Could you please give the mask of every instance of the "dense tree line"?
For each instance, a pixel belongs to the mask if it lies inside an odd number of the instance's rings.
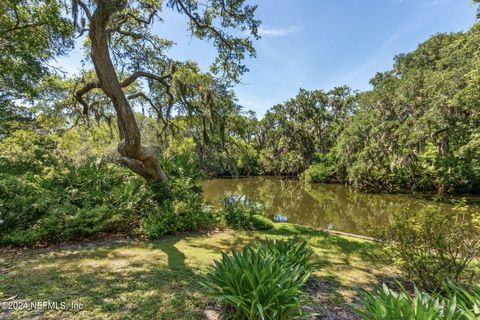
[[[337,141],[336,148],[334,152],[337,178],[362,189],[371,190],[391,190],[400,189],[423,190],[435,190],[439,192],[478,192],[480,185],[480,169],[479,128],[480,120],[479,61],[480,25],[476,24],[466,33],[438,34],[423,43],[413,52],[396,56],[393,70],[377,74],[371,81],[373,89],[358,95],[359,110],[349,121]]]
[[[232,108],[224,122],[217,122],[217,131],[211,131],[208,139],[198,134],[201,130],[190,128],[189,136],[193,138],[200,166],[209,176],[230,175],[300,175],[308,181],[317,182],[337,182],[350,184],[361,190],[373,192],[412,191],[434,191],[439,193],[460,192],[474,193],[480,191],[480,119],[479,24],[475,24],[468,32],[435,35],[420,45],[415,51],[396,56],[392,70],[378,73],[371,79],[372,89],[364,92],[354,92],[348,87],[338,87],[329,91],[301,89],[296,97],[274,106],[259,121],[251,115],[242,114],[240,107]],[[231,103],[235,104],[233,92]]]
[[[325,92],[320,90],[308,91],[302,89],[296,97],[269,110],[259,124],[254,145],[258,156],[257,173],[266,174],[302,175],[307,181],[348,183],[361,190],[379,192],[404,190],[435,191],[439,193],[456,192],[477,193],[480,189],[480,83],[479,62],[480,26],[477,22],[468,32],[435,35],[423,43],[413,52],[396,56],[392,70],[378,73],[371,79],[372,89],[365,92],[352,92],[348,87],[341,87]]]

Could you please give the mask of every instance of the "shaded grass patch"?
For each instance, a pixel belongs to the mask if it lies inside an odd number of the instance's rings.
[[[290,224],[277,224],[275,230],[252,232],[239,232],[227,231],[210,234],[188,234],[168,237],[154,241],[133,241],[122,243],[99,242],[94,245],[53,246],[48,248],[19,250],[1,249],[0,269],[5,271],[0,276],[0,300],[15,296],[17,301],[63,301],[83,304],[81,311],[63,310],[43,310],[39,312],[24,310],[5,313],[0,316],[11,319],[36,316],[47,319],[142,319],[146,318],[163,319],[205,319],[205,308],[212,303],[198,282],[211,266],[214,259],[220,259],[222,251],[227,252],[264,239],[284,239],[295,238],[306,242],[314,251],[314,259],[319,265],[314,274],[318,280],[327,279],[336,285],[331,287],[334,292],[324,294],[338,301],[349,301],[353,295],[352,286],[377,284],[377,278],[395,274],[375,257],[380,250],[380,244],[351,238],[334,236],[307,228]]]

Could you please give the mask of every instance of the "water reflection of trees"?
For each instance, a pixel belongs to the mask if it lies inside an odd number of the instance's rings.
[[[270,214],[282,213],[288,216],[289,221],[301,224],[324,228],[332,223],[334,229],[353,233],[368,234],[369,227],[386,224],[391,220],[394,213],[406,214],[415,212],[428,205],[434,205],[447,212],[452,210],[452,206],[444,203],[436,203],[424,199],[414,198],[399,194],[388,195],[384,194],[367,194],[356,192],[343,185],[321,184],[314,184],[306,185],[296,180],[282,179],[271,177],[254,177],[235,180],[219,179],[207,181],[204,185],[204,194],[207,200],[218,203],[224,193],[235,193],[245,195],[251,199],[263,202]]]

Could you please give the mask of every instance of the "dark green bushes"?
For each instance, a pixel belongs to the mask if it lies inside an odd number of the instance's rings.
[[[214,221],[212,212],[204,205],[200,190],[194,179],[173,177],[167,187],[148,183],[141,178],[116,165],[101,162],[96,163],[90,161],[80,165],[60,166],[57,171],[46,177],[40,177],[30,173],[21,175],[0,174],[0,243],[27,244],[49,241],[62,241],[95,236],[101,233],[114,232],[138,232],[149,237],[156,237],[175,232],[197,230],[208,227]],[[259,220],[258,225],[265,222]]]
[[[0,140],[0,244],[32,244],[40,242],[64,241],[87,237],[95,237],[102,233],[123,232],[131,233],[135,232],[152,237],[180,231],[195,230],[208,227],[213,222],[212,213],[204,207],[201,190],[197,183],[201,173],[189,156],[185,154],[175,155],[163,158],[162,164],[170,179],[169,184],[151,183],[114,163],[115,157],[109,153],[106,145],[91,144],[91,140],[73,139],[75,130],[61,137],[32,130],[17,130],[7,137]],[[86,150],[82,156],[73,158],[67,156],[72,148]],[[91,155],[97,146],[100,157]],[[94,131],[91,136],[95,137],[99,133]],[[82,140],[86,145],[78,145]],[[70,149],[61,148],[65,145]]]
[[[12,230],[25,228],[28,224],[41,218],[50,207],[56,203],[53,192],[43,187],[40,180],[32,175],[16,176],[2,173],[0,177],[0,234],[3,236]]]
[[[238,195],[226,195],[223,199],[223,204],[226,224],[231,228],[245,230],[267,230],[273,228],[273,222],[265,216],[265,213],[263,205],[249,200],[244,196]]]
[[[468,290],[458,285],[451,281],[447,281],[443,283],[442,294],[432,294],[424,293],[415,288],[413,296],[402,287],[398,293],[385,285],[371,293],[363,289],[357,289],[357,303],[352,306],[353,310],[363,319],[367,320],[390,319],[420,320],[449,319],[475,320],[480,318],[480,288],[478,287]]]
[[[310,182],[315,183],[324,182],[329,183],[338,181],[336,170],[337,171],[336,161],[334,154],[331,152],[327,154],[323,154],[319,153],[315,155],[315,163],[314,163],[306,169],[302,175],[302,177],[306,182]]]
[[[241,251],[233,251],[231,255],[223,254],[221,261],[215,261],[214,267],[203,280],[203,284],[208,288],[210,294],[226,307],[225,317],[232,319],[300,319],[303,315],[302,309],[307,299],[306,295],[301,290],[310,276],[314,266],[311,261],[313,251],[306,247],[306,243],[300,243],[280,241],[267,241],[254,247],[248,246]]]
[[[112,164],[88,162],[82,165],[58,167],[50,176],[41,177],[28,173],[20,175],[1,174],[0,183],[0,229],[1,233],[0,242],[4,243],[29,244],[45,241],[60,241],[92,236],[105,232],[131,231],[143,212],[152,209],[155,205],[153,194],[143,180]]]
[[[457,205],[453,214],[447,214],[437,209],[428,207],[412,216],[396,216],[395,221],[384,229],[377,232],[377,236],[387,242],[387,254],[409,279],[420,285],[422,289],[431,292],[440,288],[444,279],[449,278],[456,281],[469,282],[478,278],[478,258],[480,254],[480,220],[478,215],[468,215],[464,205]]]
[[[214,223],[214,216],[212,211],[205,205],[199,188],[195,181],[187,178],[188,179],[173,179],[170,183],[170,189],[167,196],[159,201],[159,205],[150,212],[142,219],[140,229],[142,234],[152,237],[157,237],[166,234],[182,231],[192,231],[207,228]]]

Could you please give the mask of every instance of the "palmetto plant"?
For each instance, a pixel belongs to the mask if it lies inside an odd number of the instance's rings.
[[[302,307],[309,298],[302,292],[302,288],[310,276],[314,265],[310,260],[313,251],[306,247],[306,243],[296,243],[292,241],[267,241],[255,247],[247,246],[241,251],[233,251],[231,255],[223,253],[221,261],[215,261],[213,270],[206,275],[202,282],[209,290],[210,294],[226,307],[225,317],[232,319],[262,319],[267,320],[298,319],[303,316]]]
[[[357,289],[358,296],[357,303],[352,305],[352,309],[363,319],[369,320],[388,319],[423,320],[436,320],[440,319],[459,320],[476,320],[480,319],[480,288],[465,289],[452,281],[448,280],[444,282],[442,294],[429,294],[421,292],[415,286],[413,295],[411,295],[401,286],[399,292],[393,290],[389,288],[384,284],[373,293],[368,292],[364,289]]]

